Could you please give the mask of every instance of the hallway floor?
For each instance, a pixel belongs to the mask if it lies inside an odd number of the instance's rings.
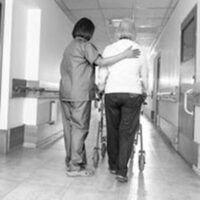
[[[146,118],[142,118],[143,130],[145,139],[144,144],[146,152],[146,165],[143,173],[139,172],[137,161],[138,153],[135,154],[134,163],[130,163],[129,174],[129,179],[128,183],[120,183],[116,181],[115,176],[109,173],[107,163],[107,157],[103,161],[101,160],[94,176],[92,177],[84,177],[74,178],[66,176],[65,171],[64,159],[65,155],[63,139],[60,139],[53,144],[44,146],[36,149],[19,149],[10,153],[5,156],[0,154],[0,199],[3,200],[103,200],[101,199],[110,200],[200,200],[200,179],[178,154],[163,139],[153,126]],[[95,113],[93,113],[91,127],[91,131],[87,143],[87,147],[89,166],[92,167],[92,154],[95,143],[95,137],[97,126]]]

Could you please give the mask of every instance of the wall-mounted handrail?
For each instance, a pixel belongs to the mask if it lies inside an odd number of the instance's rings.
[[[173,91],[168,91],[170,92],[159,92],[158,91],[157,96],[175,96],[177,94]]]
[[[49,89],[41,87],[34,87],[20,86],[15,86],[14,89],[15,92],[25,91],[30,92],[49,92],[47,93],[53,92],[51,93],[59,92],[59,90],[51,89]]]
[[[60,91],[59,90],[49,89],[44,88],[44,92],[52,93],[56,93]]]
[[[177,87],[173,88],[170,89],[169,87],[168,91],[166,88],[165,91],[161,91],[157,92],[157,99],[160,100],[166,101],[177,102],[178,96],[178,94]]]

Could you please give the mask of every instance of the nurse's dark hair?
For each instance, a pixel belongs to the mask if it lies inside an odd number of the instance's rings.
[[[78,21],[76,23],[73,29],[72,34],[73,38],[78,37],[82,37],[88,41],[92,38],[95,28],[95,26],[91,20],[87,18],[83,17],[85,18],[82,18]]]

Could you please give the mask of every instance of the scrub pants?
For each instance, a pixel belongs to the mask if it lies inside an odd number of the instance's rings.
[[[78,170],[85,166],[87,163],[85,141],[89,131],[90,116],[91,110],[91,101],[82,101],[78,102],[66,101],[61,101],[62,117],[63,121],[64,135],[64,139],[66,154],[66,165],[72,170]]]
[[[139,94],[123,93],[110,93],[105,95],[105,109],[106,113],[107,135],[107,143],[108,161],[110,170],[116,170],[118,175],[126,176],[128,169],[127,165],[132,151],[135,134],[138,128],[141,105],[143,101],[143,97]]]

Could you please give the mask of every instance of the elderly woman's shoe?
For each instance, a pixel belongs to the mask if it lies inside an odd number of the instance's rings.
[[[128,182],[128,177],[127,176],[117,175],[116,178],[119,182],[123,183]]]

